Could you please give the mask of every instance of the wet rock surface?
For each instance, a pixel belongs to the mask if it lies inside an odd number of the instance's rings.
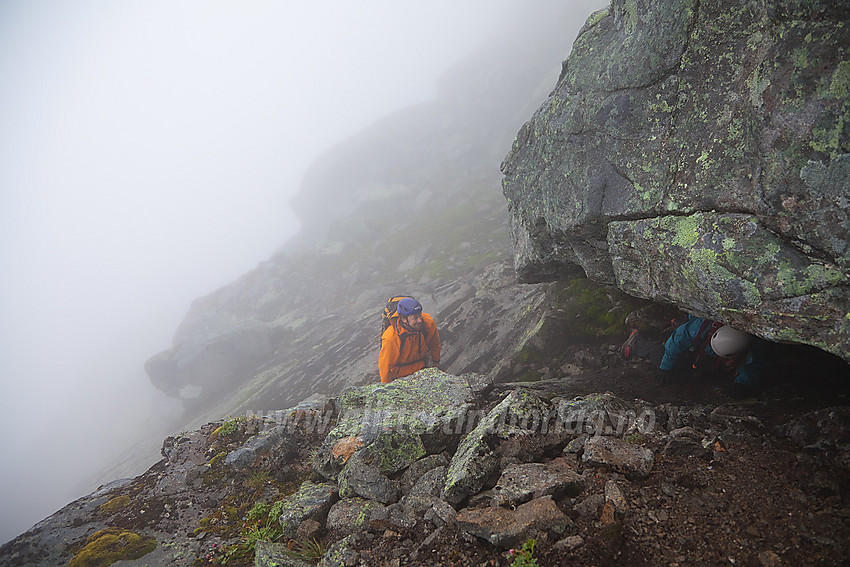
[[[834,2],[766,4],[748,18],[723,20],[740,2],[683,2],[659,12],[659,2],[614,2],[610,11],[591,17],[564,72],[571,100],[560,90],[522,133],[506,170],[519,272],[527,279],[565,278],[553,283],[519,285],[509,258],[503,201],[485,190],[457,203],[451,182],[440,196],[408,178],[399,182],[405,191],[423,195],[419,210],[435,213],[424,222],[394,227],[378,241],[363,225],[375,179],[361,180],[345,205],[358,213],[332,219],[357,239],[290,248],[234,283],[195,303],[170,349],[149,362],[150,378],[165,392],[183,399],[194,418],[215,417],[162,443],[162,460],[142,475],[110,484],[70,504],[0,548],[0,566],[66,565],[106,530],[156,540],[156,548],[122,565],[509,565],[508,549],[535,537],[540,565],[839,564],[849,555],[848,365],[793,346],[771,349],[764,389],[750,400],[731,400],[717,378],[696,377],[662,388],[650,380],[653,370],[645,361],[621,359],[618,348],[635,326],[663,341],[672,311],[586,280],[583,272],[643,297],[686,302],[696,312],[714,314],[723,300],[746,311],[764,297],[749,329],[779,340],[809,342],[834,350],[846,334],[846,247],[846,167],[845,138],[828,123],[845,105],[846,62],[822,72],[803,69],[837,44],[846,55],[847,11]],[[389,385],[376,384],[376,306],[400,289],[418,296],[441,324],[445,348],[442,372],[433,369]],[[686,85],[700,70],[686,54],[712,59],[699,47],[728,34],[735,46],[760,47],[737,82],[749,89],[733,100]],[[756,152],[767,139],[765,170],[718,166],[707,117],[735,138],[723,147]],[[585,158],[539,169],[535,154],[543,137],[543,153],[569,145],[590,148]],[[731,260],[762,258],[746,252],[745,243],[760,243],[786,271],[761,274]],[[548,197],[547,210],[513,192],[509,184],[522,181]],[[575,177],[591,191],[578,197],[550,190]],[[544,215],[551,210],[578,210],[582,226]],[[580,90],[601,76],[618,84],[616,91]],[[319,169],[349,172],[348,161],[332,154]],[[548,111],[578,122],[549,133]],[[486,187],[497,176],[485,173],[454,182]],[[783,46],[745,27],[765,22]],[[650,55],[638,49],[648,33],[662,39]],[[327,313],[327,297],[346,297],[338,313]],[[706,183],[736,188],[727,196],[704,191]],[[782,101],[801,78],[805,97]],[[654,200],[651,220],[641,210],[643,198]],[[611,56],[600,58],[592,53],[598,39]],[[739,191],[743,179],[764,194]],[[620,159],[646,150],[652,159]],[[351,298],[339,289],[369,289]],[[669,266],[649,253],[663,249]],[[813,88],[822,104],[808,107]],[[667,231],[666,241],[646,237]],[[588,132],[612,133],[593,140]]]
[[[213,423],[163,443],[163,460],[142,476],[118,482],[73,503],[0,549],[0,565],[53,565],[73,559],[90,536],[103,529],[119,529],[157,540],[157,547],[141,558],[126,560],[125,565],[200,565],[226,563],[230,565],[510,565],[507,552],[533,537],[538,542],[534,554],[541,565],[676,564],[839,564],[850,550],[850,472],[843,432],[850,421],[846,410],[849,390],[836,381],[827,392],[805,381],[780,381],[747,402],[730,400],[716,381],[690,382],[659,389],[650,379],[652,368],[643,361],[623,361],[613,348],[600,367],[585,367],[578,376],[620,394],[583,392],[581,381],[530,383],[520,390],[495,383],[487,396],[465,399],[483,424],[509,406],[515,408],[491,434],[492,470],[461,499],[445,499],[449,468],[463,442],[433,440],[434,453],[399,443],[411,455],[381,472],[377,465],[372,470],[394,486],[396,497],[389,503],[359,494],[340,498],[346,479],[327,480],[312,465],[318,449],[337,436],[331,425],[344,423],[338,414],[319,420],[325,407],[342,408],[341,400],[375,396],[375,387],[354,389],[329,404],[317,404],[311,417],[302,411],[274,411],[279,423],[267,416]],[[225,458],[245,447],[257,447],[272,432],[286,432],[289,444],[274,443],[247,468]],[[405,414],[403,405],[382,407],[383,423],[370,438],[399,438],[390,413]],[[430,432],[436,437],[471,438],[475,428],[456,433],[456,421]],[[464,378],[427,372],[411,380],[452,382],[462,389]],[[348,461],[370,455],[370,444],[352,444]],[[521,428],[526,452],[511,443]],[[812,431],[819,426],[832,433],[819,441]],[[633,420],[636,408],[652,419]],[[552,420],[533,419],[529,407]],[[374,418],[362,425],[375,428]]]
[[[686,311],[721,320],[765,338],[811,344],[850,361],[850,330],[845,317],[850,307],[848,198],[850,193],[850,131],[845,127],[850,95],[846,86],[850,15],[844,2],[764,3],[757,8],[745,0],[725,0],[709,3],[692,0],[614,0],[609,7],[592,16],[579,34],[554,92],[521,129],[503,164],[505,194],[509,202],[517,274],[525,282],[565,279],[577,264],[595,281],[616,286],[632,295],[672,303]]]

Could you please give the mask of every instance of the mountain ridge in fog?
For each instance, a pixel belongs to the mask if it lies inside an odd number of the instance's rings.
[[[488,269],[495,270],[490,282],[508,286],[512,279],[506,207],[499,185],[499,165],[519,127],[550,91],[582,21],[575,20],[569,8],[561,7],[557,17],[549,15],[445,73],[434,101],[395,112],[325,152],[306,173],[301,188],[291,203],[303,229],[272,258],[231,284],[195,301],[175,335],[173,347],[151,358],[145,366],[153,384],[171,396],[183,399],[192,426],[228,414],[285,407],[317,393],[332,394],[349,385],[376,380],[375,316],[386,296],[401,292],[414,294],[449,327],[454,316],[470,329],[444,330],[448,371],[491,370],[509,359],[518,338],[504,328],[487,340],[468,331],[480,327],[487,314],[471,300],[488,283],[472,284]],[[515,297],[499,299],[506,310]],[[516,293],[539,293],[532,286]]]
[[[114,464],[109,469],[95,475],[94,480],[88,475],[83,479],[63,480],[69,484],[73,484],[80,487],[79,492],[87,491],[101,482],[118,477],[135,474],[155,461],[158,457],[158,451],[162,436],[170,432],[175,432],[187,428],[193,419],[201,419],[195,411],[198,408],[194,408],[182,418],[173,418],[171,414],[162,416],[158,415],[138,426],[140,432],[138,436],[144,439],[140,442],[129,439],[124,443],[128,447],[127,452],[114,460]],[[506,226],[503,221],[504,211],[504,203],[501,199],[498,183],[498,163],[513,134],[512,130],[516,126],[507,126],[502,130],[500,135],[487,139],[481,136],[474,142],[461,136],[460,143],[465,146],[473,143],[491,144],[500,148],[488,150],[492,160],[486,165],[480,165],[474,166],[486,171],[488,178],[481,185],[490,185],[487,189],[488,196],[485,200],[488,211],[493,211],[498,217],[497,223],[502,223],[493,227],[494,234],[498,232],[499,249],[507,249],[507,240],[503,237],[506,233]],[[507,58],[499,59],[496,55],[496,50],[503,53],[515,50],[517,54],[522,50],[528,50],[529,36],[540,35],[539,28],[531,29],[523,28],[526,14],[537,9],[541,15],[552,8],[555,3],[551,2],[537,4],[533,7],[527,6],[516,6],[518,16],[512,20],[512,27],[502,29],[512,29],[511,34],[517,34],[515,38],[507,37],[503,30],[499,36],[505,40],[491,45],[490,49],[493,56],[494,63],[490,65],[485,69],[480,69],[474,72],[484,75],[491,74],[498,78],[506,73]],[[464,64],[447,73],[435,89],[437,95],[432,103],[426,103],[395,112],[391,115],[379,121],[379,124],[385,124],[389,121],[396,120],[396,117],[411,112],[426,106],[448,106],[445,101],[446,97],[467,97],[466,103],[474,103],[476,97],[480,103],[482,99],[479,93],[475,93],[474,89],[468,89],[464,95],[463,91],[464,87],[459,86],[459,81],[469,81],[471,77],[467,76],[475,69],[468,64]],[[505,116],[496,117],[501,121],[508,115],[517,125],[524,119],[524,115],[538,103],[552,87],[557,74],[560,62],[568,51],[568,47],[575,34],[576,27],[565,32],[552,41],[560,41],[564,48],[547,52],[553,57],[550,67],[545,74],[547,78],[543,79],[534,78],[535,87],[539,89],[540,95],[531,100],[505,108]],[[303,318],[311,321],[319,317],[316,312],[322,311],[318,309],[313,312],[307,313],[305,317],[298,316],[280,327],[271,335],[261,333],[255,344],[262,348],[279,340],[288,340],[292,335],[304,331],[298,327],[299,320]],[[279,167],[285,167],[288,162],[285,156],[275,156],[269,148],[246,148],[252,156],[252,161],[245,162],[250,168],[255,173],[257,168],[250,164],[255,160],[266,159],[273,161],[280,159]],[[217,418],[221,415],[229,414],[237,410],[241,402],[235,399],[231,405],[225,398],[209,409],[208,414]],[[145,405],[137,398],[130,396],[126,398],[120,396],[116,399],[111,399],[106,402],[110,408],[119,408],[126,404],[131,404],[138,409]],[[323,255],[333,251],[338,245],[338,241],[324,241],[320,243],[313,240],[311,244],[312,249]],[[425,202],[424,197],[428,196],[429,190],[416,189],[418,204],[434,212],[438,212],[437,201]],[[88,416],[83,420],[87,423],[92,422],[94,427],[101,428],[103,423],[110,418],[102,413],[101,415]],[[99,457],[109,450],[111,454],[111,448],[99,443],[93,436],[88,444],[93,452],[100,451]],[[508,96],[516,91],[512,89],[493,89],[486,98],[497,99],[501,96]],[[251,331],[246,329],[244,337],[251,337],[250,333],[259,330],[265,332],[272,325],[273,321],[266,320]],[[70,447],[62,454],[67,453],[71,459],[78,459],[74,462],[86,462],[82,452],[73,451]],[[518,72],[516,76],[517,88],[531,88]],[[359,332],[365,329],[364,336],[371,336],[372,332],[371,322],[357,327]],[[399,280],[394,267],[388,272],[390,276],[387,280],[387,285],[394,286],[393,280]],[[551,23],[556,19],[550,17],[552,12],[548,15],[538,19],[538,23],[547,22],[551,25],[563,25],[563,21],[558,24]],[[299,264],[300,260],[293,259],[291,263],[287,265],[286,270],[295,271],[300,270]],[[455,122],[455,127],[460,127],[463,123],[461,114],[456,113],[449,119]],[[287,211],[281,211],[281,225],[286,225],[292,215]],[[290,253],[297,248],[295,241],[282,245],[286,253]],[[288,137],[297,142],[300,133],[294,130],[290,132],[284,132],[284,137]],[[351,226],[346,219],[340,219],[340,223],[346,226],[345,239],[349,239]],[[256,365],[249,360],[244,367],[239,365],[239,369],[248,368],[247,373],[251,375]],[[235,183],[251,183],[253,178],[246,173],[246,177],[242,179],[234,179]],[[163,340],[154,341],[154,348],[163,348],[159,345],[167,344],[167,336],[163,336]],[[91,397],[85,396],[85,400],[97,400],[96,396],[103,392],[93,387],[94,392]],[[288,181],[282,180],[280,194],[288,194],[289,190],[283,185],[289,185]],[[371,360],[363,364],[364,372],[372,369],[375,363]],[[321,126],[323,121],[328,119],[324,116],[316,116],[316,125]],[[192,241],[193,248],[198,249],[195,245],[203,239],[197,234],[193,234],[197,238]],[[277,261],[277,256],[261,264],[266,267]],[[222,336],[218,346],[227,349],[223,345],[227,342],[226,337]],[[400,146],[406,141],[402,137],[401,142],[389,144],[391,150],[393,146]],[[527,70],[533,74],[537,72],[534,65],[530,65]],[[467,167],[479,159],[475,158],[466,160]],[[511,66],[523,66],[522,57]],[[167,269],[168,265],[160,258],[161,269]],[[255,278],[255,275],[247,274],[239,280]],[[439,163],[432,160],[426,167],[430,168]],[[264,307],[273,309],[273,302],[269,302]],[[376,308],[370,300],[368,309],[372,310]],[[445,174],[444,178],[451,181],[452,174]],[[344,89],[340,89],[338,96],[345,96]],[[115,446],[121,446],[121,439],[116,439]],[[139,191],[135,195],[144,196],[147,192]],[[582,13],[578,17],[582,22],[586,14]],[[334,74],[334,68],[328,68],[327,73]],[[110,193],[110,197],[117,197],[119,193]],[[312,282],[306,281],[305,285],[311,288]],[[154,231],[153,235],[161,235],[161,231]],[[193,388],[189,388],[184,391],[191,394]],[[195,303],[205,304],[203,298]],[[417,257],[424,252],[420,251],[413,256]],[[84,429],[82,427],[74,427],[75,431]],[[285,147],[282,143],[273,148]],[[369,211],[369,207],[364,205],[363,210]],[[197,193],[200,195],[204,192],[199,188]],[[487,56],[483,51],[478,57]],[[238,383],[235,388],[239,388],[244,384]],[[387,153],[382,152],[378,155],[382,157]],[[77,435],[77,438],[84,438],[84,435]],[[556,10],[564,10],[559,5]],[[477,29],[473,35],[479,36]],[[116,427],[114,437],[118,437]],[[68,492],[75,490],[69,486]],[[434,172],[435,177],[442,174]],[[272,250],[274,245],[283,243],[272,243]],[[156,392],[158,401],[160,392]],[[142,297],[143,303],[148,298]],[[179,336],[174,338],[179,343]],[[58,457],[54,460],[59,461],[62,457]],[[265,370],[273,368],[276,363]],[[74,426],[81,425],[75,421]],[[434,124],[426,124],[426,126],[434,126]],[[226,259],[222,257],[222,265]],[[437,193],[436,189],[429,192]],[[113,370],[116,374],[120,369]],[[457,172],[467,172],[466,169]],[[319,256],[320,261],[325,256]],[[475,243],[469,242],[470,247]],[[20,501],[25,500],[16,496]],[[23,507],[29,506],[24,502]],[[347,250],[341,254],[348,254]],[[107,373],[107,380],[111,374]],[[474,112],[468,113],[471,117]],[[310,139],[309,134],[304,135]],[[257,267],[258,270],[266,269]],[[402,287],[408,288],[409,284]],[[141,91],[135,94],[141,95]],[[268,318],[268,314],[262,316]],[[130,379],[126,376],[122,375],[126,379]],[[590,9],[583,7],[586,11]],[[380,269],[377,264],[375,268]],[[176,333],[180,335],[183,331]],[[89,465],[93,464],[88,460]],[[375,127],[365,129],[370,130]]]

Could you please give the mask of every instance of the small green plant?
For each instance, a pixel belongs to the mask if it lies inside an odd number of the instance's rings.
[[[211,439],[213,440],[229,436],[230,435],[237,431],[240,423],[245,418],[235,418],[226,421],[211,434]]]
[[[260,489],[269,483],[270,479],[270,471],[263,469],[257,470],[248,475],[243,484],[249,488]]]
[[[539,563],[533,556],[534,549],[537,543],[536,539],[528,539],[520,549],[511,549],[508,551],[507,558],[511,560],[510,567],[539,567]]]
[[[317,540],[315,538],[305,541],[301,541],[291,540],[289,546],[289,550],[299,558],[302,558],[306,560],[317,560],[322,558],[327,553],[327,549]]]
[[[224,556],[221,560],[221,564],[226,564],[243,561],[253,555],[258,541],[267,541],[276,542],[282,535],[282,531],[278,521],[283,509],[284,501],[277,501],[273,505],[260,501],[255,504],[245,517],[245,522],[241,540],[238,544],[229,546]]]
[[[646,443],[647,439],[644,435],[638,432],[634,432],[626,436],[624,440],[628,443],[636,445],[642,445]]]
[[[255,522],[267,516],[270,508],[270,505],[264,501],[258,501],[247,514],[246,517],[247,518],[246,522]]]

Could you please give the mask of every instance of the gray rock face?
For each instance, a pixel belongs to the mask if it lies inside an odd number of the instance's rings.
[[[542,454],[549,448],[566,441],[568,434],[563,428],[549,430],[549,422],[554,420],[555,411],[549,403],[524,390],[515,390],[487,414],[460,444],[448,468],[443,497],[453,505],[480,491],[489,477],[497,471],[501,457],[517,457],[521,459],[531,459]]]
[[[338,397],[340,420],[330,432],[314,457],[313,468],[328,479],[333,479],[356,457],[355,461],[373,468],[380,474],[391,474],[401,471],[425,455],[437,452],[449,445],[456,444],[460,435],[458,429],[472,405],[471,391],[463,377],[454,377],[436,369],[425,369],[413,375],[387,384],[380,383],[347,390]]]
[[[497,494],[495,498],[498,504],[512,506],[545,496],[557,495],[562,496],[566,494],[572,496],[578,495],[583,489],[583,482],[580,476],[575,472],[554,470],[546,465],[539,463],[523,463],[508,467],[503,472],[493,491]]]
[[[266,433],[253,437],[243,446],[227,454],[225,458],[225,463],[237,469],[246,469],[252,465],[262,456],[277,451],[282,451],[283,446],[292,441],[291,436],[287,434],[287,428],[284,426],[279,426]]]
[[[576,41],[554,92],[522,128],[502,166],[504,191],[509,204],[517,275],[526,283],[559,279],[579,265],[594,280],[614,285],[634,296],[672,303],[692,313],[724,321],[770,340],[810,344],[850,360],[850,136],[850,25],[850,11],[844,1],[766,2],[756,7],[743,0],[725,0],[710,3],[687,0],[614,0],[609,8],[591,16]]]
[[[348,534],[354,532],[362,531],[368,528],[369,522],[373,512],[383,507],[380,503],[362,498],[349,498],[341,500],[332,506],[328,514],[326,525],[327,530],[333,534]]]
[[[284,537],[294,537],[300,524],[304,521],[310,519],[318,519],[324,522],[330,508],[338,498],[338,490],[336,485],[328,483],[317,484],[306,480],[296,493],[284,500],[283,511],[279,521]]]
[[[648,476],[654,464],[654,453],[649,449],[631,444],[618,438],[607,436],[597,436],[589,439],[585,444],[582,460],[585,465],[594,466],[603,466],[631,477],[639,478]]]
[[[399,485],[380,472],[378,468],[367,463],[362,457],[362,453],[356,453],[348,462],[338,477],[338,483],[340,487],[340,493],[341,497],[359,496],[385,504],[394,503],[399,499]]]
[[[480,509],[467,509],[460,512],[457,517],[457,522],[464,530],[497,546],[504,548],[516,546],[541,532],[551,531],[562,533],[571,523],[570,519],[564,515],[549,495],[518,506],[515,510],[499,507],[492,507]]]
[[[838,406],[815,411],[791,420],[782,427],[782,431],[796,444],[807,449],[819,449],[832,453],[839,462],[850,468],[850,408],[843,406]]]

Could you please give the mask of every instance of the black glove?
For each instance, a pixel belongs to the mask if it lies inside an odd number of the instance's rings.
[[[658,385],[663,386],[670,385],[673,381],[673,375],[672,371],[663,369],[658,369],[655,375],[655,380]]]

